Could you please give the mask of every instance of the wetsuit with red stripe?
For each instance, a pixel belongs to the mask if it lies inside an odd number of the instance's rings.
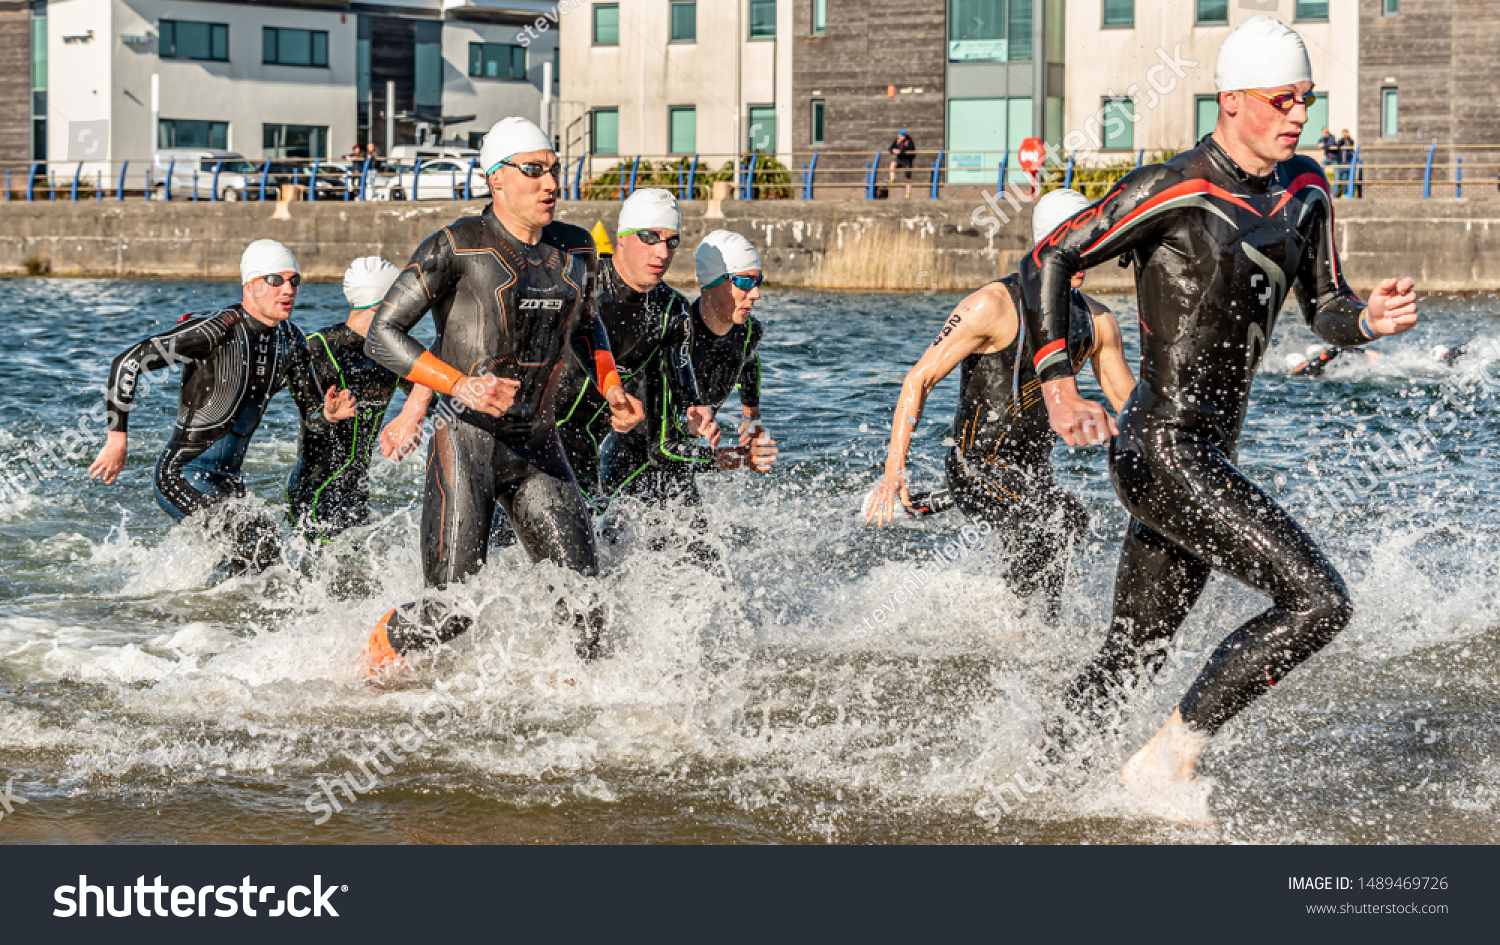
[[[1051,458],[1057,435],[1051,430],[1030,357],[1016,351],[1024,342],[1019,331],[1010,344],[996,353],[968,355],[962,363],[959,400],[954,422],[954,444],[946,459],[947,486],[955,503],[969,518],[989,522],[1005,548],[1000,571],[1008,587],[1022,599],[1039,596],[1046,618],[1054,621],[1058,616],[1070,550],[1088,527],[1088,513],[1082,503],[1055,482]],[[1097,343],[1093,315],[1087,300],[1076,289],[1071,296],[1072,319],[1065,345],[1076,371],[1093,355]],[[999,280],[1019,313],[1022,303],[1018,276],[1012,275]]]
[[[1159,668],[1165,642],[1176,633],[1215,569],[1268,595],[1272,605],[1223,639],[1179,706],[1187,725],[1209,735],[1342,631],[1353,610],[1343,579],[1305,531],[1234,466],[1251,387],[1285,297],[1294,290],[1307,323],[1325,342],[1342,347],[1362,345],[1374,336],[1363,323],[1364,307],[1343,281],[1333,240],[1333,210],[1328,182],[1316,162],[1297,156],[1260,178],[1241,171],[1211,136],[1168,162],[1132,172],[1096,204],[1058,227],[1022,260],[1026,321],[1035,343],[1037,375],[1046,383],[1074,373],[1063,347],[1070,321],[1069,277],[1128,253],[1135,265],[1141,328],[1141,363],[1137,385],[1122,414],[1110,452],[1111,482],[1132,517],[1117,570],[1113,621],[1103,648],[1068,690],[1067,707],[1076,714],[1100,705],[1113,685]]]
[[[366,353],[393,373],[445,392],[452,381],[436,368],[515,379],[521,384],[510,409],[498,419],[466,408],[447,393],[439,399],[428,461],[421,529],[423,567],[427,586],[439,590],[475,575],[486,562],[489,535],[497,501],[531,560],[546,559],[587,576],[597,572],[597,556],[590,516],[563,451],[554,420],[556,388],[571,349],[596,382],[614,371],[607,335],[590,301],[596,269],[596,254],[588,231],[556,221],[543,229],[538,244],[527,245],[508,232],[488,207],[481,216],[460,219],[427,238],[389,289],[374,318],[366,340]],[[396,609],[385,622],[390,645],[398,654],[450,639],[468,629],[471,621],[432,600]],[[409,333],[429,310],[436,321],[437,339],[430,353]],[[584,632],[583,648],[590,651],[599,631],[595,615]]]

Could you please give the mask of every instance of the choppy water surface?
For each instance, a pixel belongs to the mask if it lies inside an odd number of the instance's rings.
[[[766,421],[784,446],[776,474],[702,479],[724,567],[708,574],[634,542],[604,550],[605,588],[621,633],[615,658],[582,667],[549,627],[553,589],[574,593],[576,580],[505,550],[456,599],[481,625],[397,692],[367,688],[355,666],[369,628],[384,610],[417,595],[420,461],[376,463],[377,524],[261,577],[204,589],[216,557],[190,526],[171,528],[151,498],[150,473],[175,409],[175,382],[148,395],[133,420],[131,465],[114,488],[88,481],[87,458],[62,461],[33,493],[0,504],[0,774],[28,804],[0,822],[0,841],[533,842],[559,841],[862,842],[1500,842],[1496,535],[1500,528],[1496,400],[1482,381],[1436,367],[1425,355],[1431,344],[1500,336],[1494,300],[1428,301],[1420,329],[1382,346],[1379,362],[1348,357],[1321,381],[1286,377],[1283,357],[1313,340],[1294,313],[1284,318],[1258,384],[1241,458],[1250,475],[1298,511],[1347,577],[1358,608],[1350,630],[1222,732],[1204,759],[1216,828],[1181,827],[1147,815],[1112,783],[1116,765],[1161,722],[1214,642],[1265,604],[1254,594],[1216,577],[1181,636],[1188,655],[1150,692],[1096,767],[1057,778],[1011,814],[984,820],[986,790],[1025,766],[1040,720],[1104,635],[1122,520],[1097,451],[1057,454],[1060,477],[1088,501],[1094,523],[1075,560],[1064,627],[1051,631],[1024,620],[995,580],[986,550],[934,566],[933,549],[961,539],[958,513],[869,530],[857,510],[882,465],[896,390],[956,298],[771,291],[763,305]],[[95,404],[111,358],[184,312],[233,300],[231,284],[29,279],[3,284],[0,347],[0,460],[8,464],[64,437]],[[276,504],[297,443],[293,409],[285,394],[252,446],[247,471],[259,499]],[[320,826],[306,805],[322,779],[344,776],[381,741],[396,750],[369,767],[379,783]],[[935,395],[912,453],[918,486],[937,487],[957,378]],[[336,285],[307,285],[296,320],[309,330],[343,318]],[[933,576],[910,601],[890,599],[917,563]],[[1387,444],[1386,469],[1361,472],[1357,453]],[[883,604],[895,612],[863,639],[853,632]],[[1132,343],[1134,300],[1110,297]]]

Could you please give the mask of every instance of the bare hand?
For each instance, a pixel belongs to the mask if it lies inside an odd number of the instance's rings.
[[[882,527],[894,520],[895,501],[898,496],[904,506],[911,507],[911,501],[904,473],[900,472],[894,473],[888,472],[867,498],[864,507],[865,521]]]
[[[326,392],[323,410],[325,418],[331,423],[353,418],[357,412],[356,401],[352,392],[339,388],[331,388]]]
[[[779,453],[775,442],[768,433],[763,432],[749,445],[746,465],[753,471],[760,473],[769,472]]]
[[[116,431],[107,434],[106,442],[89,468],[91,478],[102,479],[105,484],[113,484],[121,471],[125,468],[128,453],[126,433]]]
[[[721,438],[721,430],[715,420],[713,408],[708,406],[695,406],[687,408],[686,415],[690,432],[707,439],[712,448],[717,448]]]
[[[422,433],[421,417],[408,418],[404,412],[383,428],[378,436],[382,455],[396,462],[402,460],[419,446]]]
[[[1070,446],[1078,447],[1104,444],[1119,432],[1112,416],[1099,403],[1080,397],[1075,380],[1069,377],[1042,384],[1043,394],[1052,429]]]
[[[755,438],[767,432],[763,423],[757,418],[747,418],[742,420],[737,432],[738,443],[742,447],[748,447]]]
[[[622,387],[614,386],[605,396],[611,411],[611,425],[616,432],[623,433],[629,432],[644,419],[644,410],[640,400],[626,393]]]
[[[496,418],[501,417],[513,404],[521,383],[514,379],[471,375],[455,384],[451,394],[467,407]]]
[[[1371,294],[1367,304],[1366,323],[1378,336],[1395,335],[1410,329],[1416,324],[1418,318],[1413,280],[1409,278],[1397,279],[1391,278],[1383,281]]]

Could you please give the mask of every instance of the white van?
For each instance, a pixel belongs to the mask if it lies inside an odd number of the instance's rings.
[[[229,151],[199,148],[173,148],[158,150],[154,155],[151,200],[164,200],[168,195],[168,176],[170,171],[170,196],[174,199],[193,199],[195,188],[197,199],[213,199],[216,167],[218,172],[217,181],[218,199],[228,201],[246,200],[248,188],[258,187],[258,168],[241,154]]]

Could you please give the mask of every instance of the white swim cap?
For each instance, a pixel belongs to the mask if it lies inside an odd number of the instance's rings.
[[[1038,243],[1062,223],[1090,205],[1090,201],[1078,191],[1070,189],[1060,189],[1045,194],[1037,202],[1033,210],[1032,221],[1033,244]]]
[[[700,286],[707,288],[729,275],[762,268],[759,255],[749,240],[737,233],[723,229],[707,234],[695,252],[695,269]]]
[[[663,189],[650,188],[638,190],[627,198],[621,206],[617,227],[617,236],[645,229],[666,229],[676,232],[681,230],[681,215],[676,198],[669,192]]]
[[[248,283],[260,277],[289,270],[300,273],[296,260],[288,248],[278,241],[270,239],[260,239],[249,244],[242,254],[240,265],[242,284]]]
[[[392,264],[377,256],[368,256],[355,259],[344,274],[343,291],[352,309],[363,309],[373,307],[381,302],[386,292],[399,274],[400,270]]]
[[[1302,355],[1295,353],[1290,353],[1285,356],[1284,362],[1289,371],[1295,371],[1308,363],[1308,359]]]
[[[1450,350],[1447,346],[1441,345],[1437,345],[1432,348],[1430,354],[1434,360],[1442,361],[1448,357]]]
[[[1279,87],[1312,80],[1310,60],[1302,40],[1297,32],[1279,21],[1262,14],[1251,18],[1232,31],[1220,47],[1215,68],[1215,85],[1218,92]]]
[[[519,153],[544,150],[554,151],[554,144],[538,126],[529,120],[521,117],[509,117],[495,124],[485,136],[480,153],[480,164],[486,176],[494,172],[501,162]]]

